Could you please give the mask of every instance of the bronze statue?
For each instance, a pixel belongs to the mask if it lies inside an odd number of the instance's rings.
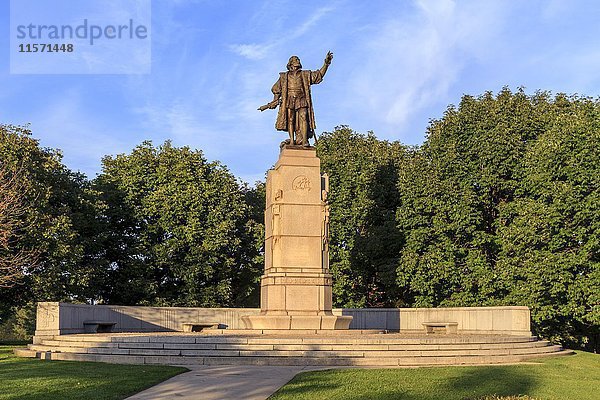
[[[333,58],[333,54],[329,51],[326,56],[323,66],[317,71],[303,70],[298,56],[291,56],[287,65],[288,72],[281,72],[278,81],[273,85],[272,90],[274,97],[271,102],[258,108],[258,110],[274,109],[279,105],[278,115],[275,126],[277,130],[289,132],[289,138],[280,145],[300,145],[304,147],[310,147],[308,139],[312,138],[316,139],[315,130],[316,126],[310,88],[311,84],[318,84],[322,81]]]

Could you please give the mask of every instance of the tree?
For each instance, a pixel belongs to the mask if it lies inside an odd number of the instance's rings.
[[[0,214],[4,231],[0,257],[11,266],[11,275],[20,276],[19,285],[0,288],[0,318],[5,318],[15,313],[18,308],[37,301],[89,301],[95,299],[96,289],[94,285],[99,282],[95,275],[98,270],[94,264],[95,216],[96,204],[84,176],[70,171],[62,164],[60,151],[41,148],[37,140],[33,139],[28,127],[0,125],[0,157],[2,174],[0,196],[5,207]]]
[[[524,176],[517,199],[503,209],[499,216],[498,236],[500,247],[498,264],[505,273],[509,290],[505,303],[525,303],[531,307],[533,320],[540,335],[562,341],[568,345],[600,351],[600,180],[600,102],[587,98],[559,95],[551,99],[544,93],[539,101],[544,104],[542,119],[546,128],[529,148],[523,159]]]
[[[243,186],[244,200],[248,208],[248,220],[246,224],[249,244],[247,251],[250,258],[247,267],[240,270],[232,282],[234,289],[234,304],[247,307],[260,307],[260,278],[264,270],[264,246],[265,236],[264,215],[266,196],[266,186],[265,182],[257,181],[253,188],[246,185]]]
[[[448,306],[487,305],[497,304],[507,293],[498,283],[496,267],[498,247],[496,232],[498,212],[504,204],[513,200],[523,174],[520,161],[530,141],[534,139],[539,131],[535,110],[528,97],[521,91],[514,95],[504,89],[496,98],[489,92],[477,99],[470,96],[464,96],[458,108],[450,106],[441,120],[433,120],[428,129],[428,139],[413,156],[408,168],[401,172],[399,183],[401,199],[397,215],[398,227],[407,237],[406,247],[402,248],[397,281],[407,295],[406,302],[425,307],[444,305]]]
[[[371,133],[362,136],[344,125],[330,133],[326,132],[320,137],[317,150],[322,163],[322,170],[330,176],[330,191],[328,198],[331,208],[330,233],[330,264],[334,280],[334,302],[339,307],[394,306],[399,297],[396,282],[396,272],[397,258],[403,241],[395,225],[395,214],[399,198],[396,188],[397,175],[407,153],[406,148],[397,142],[380,141]]]
[[[262,269],[256,265],[259,256],[256,242],[258,226],[251,214],[255,211],[245,202],[250,190],[241,186],[227,169],[217,162],[207,162],[202,153],[186,147],[176,148],[169,141],[156,148],[149,142],[145,142],[128,154],[103,158],[103,171],[96,180],[94,188],[100,192],[105,208],[101,215],[104,228],[102,238],[104,253],[101,257],[108,261],[108,282],[104,298],[110,303],[193,306],[228,306],[244,302],[257,287],[257,277]],[[255,285],[250,289],[248,280]]]
[[[414,152],[406,168],[400,171],[398,186],[400,198],[396,225],[407,241],[400,251],[397,280],[407,303],[419,306],[527,305],[532,309],[533,329],[540,334],[571,344],[597,343],[599,321],[598,296],[600,286],[598,258],[599,198],[598,186],[599,166],[598,140],[599,102],[575,96],[558,95],[553,98],[543,91],[528,97],[522,89],[515,93],[505,88],[497,96],[487,93],[477,98],[464,95],[458,107],[450,106],[441,120],[433,120],[429,127],[427,140],[419,150]]]
[[[19,178],[19,169],[12,174],[3,163],[0,163],[0,288],[7,288],[12,287],[20,282],[23,277],[24,271],[33,266],[35,262],[35,254],[33,250],[24,250],[14,251],[15,244],[20,238],[23,228],[23,217],[28,211],[28,207],[25,201]]]

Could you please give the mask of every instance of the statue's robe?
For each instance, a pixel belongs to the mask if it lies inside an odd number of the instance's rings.
[[[323,79],[323,75],[320,70],[313,71],[307,70],[301,70],[301,74],[302,84],[308,106],[308,126],[309,132],[307,132],[308,138],[313,137],[316,126],[310,87],[313,84],[317,84],[321,83]],[[275,126],[276,129],[282,131],[288,131],[288,117],[287,112],[288,90],[287,80],[288,76],[288,72],[281,72],[278,81],[273,85],[272,90],[273,94],[280,95],[281,101]]]

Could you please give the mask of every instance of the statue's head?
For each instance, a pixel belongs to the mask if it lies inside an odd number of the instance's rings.
[[[288,71],[291,71],[300,70],[302,67],[299,57],[295,56],[291,56],[288,62],[287,67]]]

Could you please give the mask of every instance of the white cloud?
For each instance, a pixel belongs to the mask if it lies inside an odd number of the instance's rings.
[[[300,37],[304,35],[320,21],[324,17],[329,14],[336,8],[329,6],[319,8],[296,28],[291,30],[290,40],[292,40]]]
[[[229,48],[235,53],[243,57],[253,60],[259,60],[265,58],[267,52],[271,49],[272,45],[247,44],[240,44],[236,45],[230,45]]]
[[[449,89],[458,79],[464,67],[470,62],[486,55],[490,43],[498,33],[497,27],[503,16],[498,4],[488,2],[484,5],[474,2],[456,2],[447,1],[418,1],[416,11],[409,18],[402,15],[393,15],[365,32],[360,32],[363,36],[356,46],[357,57],[367,60],[352,72],[348,92],[361,94],[361,98],[345,95],[345,106],[350,109],[359,109],[358,102],[366,106],[365,114],[371,115],[374,120],[381,120],[397,131],[418,111],[430,106],[447,96]]]
[[[300,22],[293,27],[282,27],[282,31],[275,35],[278,38],[262,44],[250,43],[252,44],[233,44],[229,46],[230,50],[242,57],[252,60],[258,60],[266,58],[272,51],[285,46],[287,44],[309,33],[317,24],[321,20],[327,15],[333,12],[336,8],[329,6],[325,6],[317,9],[304,20]],[[263,14],[265,10],[260,10],[258,14]]]

